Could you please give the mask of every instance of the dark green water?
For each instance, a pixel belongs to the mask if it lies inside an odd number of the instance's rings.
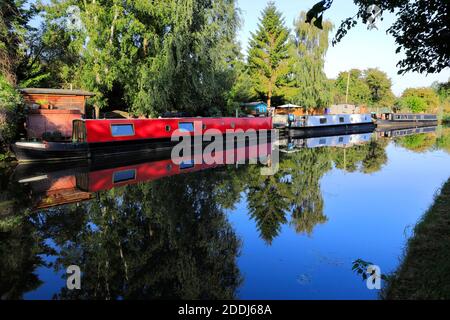
[[[405,245],[413,227],[432,203],[434,194],[450,176],[450,133],[447,128],[434,132],[393,139],[372,135],[363,143],[340,145],[318,140],[310,145],[305,144],[294,153],[281,153],[279,172],[273,176],[261,176],[259,165],[221,166],[166,173],[161,168],[168,170],[165,159],[103,170],[84,164],[42,168],[7,167],[1,170],[0,227],[0,296],[4,299],[159,299],[163,298],[216,299],[378,299],[380,291],[368,289],[361,277],[352,271],[352,262],[360,258],[380,266],[382,272],[388,274],[398,267]],[[81,290],[69,291],[66,287],[66,268],[71,265],[78,265],[82,271]],[[117,187],[108,188],[114,173],[120,172],[123,182]],[[126,178],[125,174],[134,170],[139,175]],[[147,182],[137,179],[141,173],[147,174]]]

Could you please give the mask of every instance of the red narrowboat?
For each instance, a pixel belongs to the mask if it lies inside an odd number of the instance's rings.
[[[119,154],[127,154],[132,152],[159,151],[173,147],[177,142],[172,141],[172,136],[177,133],[193,136],[200,136],[219,133],[223,135],[230,132],[248,132],[249,130],[260,131],[265,130],[269,132],[272,128],[272,118],[173,118],[169,119],[126,119],[90,120],[73,120],[73,126],[72,141],[68,142],[16,142],[12,147],[18,162],[45,161],[58,161],[70,159],[83,159],[100,156]]]

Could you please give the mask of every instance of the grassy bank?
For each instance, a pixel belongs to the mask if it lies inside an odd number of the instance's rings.
[[[450,299],[450,179],[443,187],[440,193],[436,198],[432,207],[427,211],[422,220],[415,228],[414,236],[409,240],[405,257],[399,269],[390,279],[384,294],[384,299],[426,299],[430,300]]]

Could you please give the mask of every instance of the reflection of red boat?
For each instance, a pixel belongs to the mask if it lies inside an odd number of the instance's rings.
[[[245,131],[252,130],[272,130],[272,118],[178,118],[176,119],[138,119],[116,120],[74,120],[73,125],[73,137],[71,142],[18,142],[12,146],[17,158],[20,162],[77,159],[84,159],[96,155],[126,154],[132,152],[147,150],[157,151],[172,147],[175,143],[170,140],[176,131],[191,135],[204,135],[212,132],[224,134],[229,130],[241,130]]]
[[[166,177],[195,172],[218,167],[227,163],[232,159],[234,163],[238,163],[252,159],[256,160],[257,154],[262,154],[268,157],[271,156],[272,144],[267,144],[248,146],[241,149],[235,149],[220,151],[215,154],[216,159],[220,159],[220,163],[208,164],[204,163],[196,164],[193,158],[168,159],[155,162],[120,167],[89,172],[86,177],[80,179],[84,184],[77,185],[82,189],[91,192],[95,192],[107,190],[126,185],[157,180]]]
[[[272,150],[272,143],[259,144],[255,141],[249,141],[245,147],[225,149],[214,153],[214,157],[219,163],[210,164],[194,161],[198,155],[171,160],[169,151],[149,155],[135,158],[131,164],[129,159],[121,162],[94,161],[88,164],[88,162],[67,164],[65,169],[62,163],[46,167],[41,165],[19,165],[16,169],[16,178],[19,182],[28,184],[37,198],[35,209],[42,209],[89,200],[93,198],[95,192],[103,191],[132,184],[153,181],[166,177],[195,172],[219,167],[224,163],[230,163],[232,159],[234,163],[247,163],[259,156],[271,158]]]

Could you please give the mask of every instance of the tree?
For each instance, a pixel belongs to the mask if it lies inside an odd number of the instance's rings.
[[[357,24],[360,18],[364,24],[373,18],[372,12],[368,12],[369,6],[375,4],[381,9],[381,14],[384,12],[396,12],[397,19],[387,32],[393,36],[398,46],[396,53],[403,51],[406,57],[397,64],[400,69],[398,74],[403,74],[409,71],[416,71],[422,73],[437,73],[448,67],[448,62],[450,59],[450,51],[449,47],[450,39],[450,35],[448,31],[448,22],[449,2],[440,0],[421,0],[417,1],[409,0],[356,0],[352,1],[358,6],[358,12],[353,17],[345,19],[339,28],[333,41],[333,45],[337,44],[348,32],[348,31]],[[330,8],[333,0],[328,0],[317,3],[308,13],[310,23],[314,17],[322,19],[323,12]]]
[[[395,97],[392,91],[392,81],[388,77],[386,73],[375,68],[376,69],[369,69],[365,71],[365,80],[368,86],[371,93],[370,104],[371,106],[380,107],[392,107],[395,101]]]
[[[301,12],[299,17],[295,22],[294,35],[292,39],[293,57],[292,73],[294,78],[293,85],[296,89],[292,97],[288,99],[293,103],[302,106],[307,109],[310,109],[329,106],[332,102],[331,89],[330,83],[324,72],[324,61],[328,46],[328,36],[333,27],[331,21],[325,21],[321,30],[305,22],[306,16],[306,12]]]
[[[438,107],[440,103],[439,98],[435,91],[431,88],[408,88],[403,92],[402,97],[402,101],[414,112],[426,112],[424,111],[432,112],[436,112]]]
[[[185,0],[182,5],[176,0],[150,2],[145,0],[132,1],[104,0],[89,2],[78,0],[60,2],[53,2],[42,7],[46,14],[46,23],[48,32],[63,32],[69,36],[71,40],[66,49],[77,54],[79,62],[72,65],[64,73],[72,76],[71,82],[82,88],[88,89],[97,93],[95,104],[100,107],[108,107],[108,100],[119,94],[113,101],[123,101],[134,114],[157,116],[169,111],[184,111],[197,115],[208,115],[212,106],[224,113],[227,102],[227,94],[235,79],[234,63],[239,52],[235,38],[239,22],[238,12],[234,0]],[[72,25],[60,23],[78,11],[81,24]],[[74,6],[79,9],[72,12]]]
[[[282,86],[288,71],[289,45],[288,41],[289,37],[289,31],[284,25],[284,20],[273,2],[269,2],[267,6],[262,13],[257,32],[252,34],[248,56],[248,62],[251,71],[251,75],[257,79],[258,85],[256,89],[259,93],[266,97],[268,106],[271,107],[272,98]]]
[[[348,76],[350,72],[350,78],[348,96],[348,103],[353,104],[359,105],[363,104],[369,104],[371,97],[371,92],[369,87],[365,80],[364,76],[364,72],[358,69],[353,69],[348,72],[341,72],[338,76],[335,82],[336,94],[338,95],[334,97],[335,103],[345,103],[346,99]]]
[[[18,121],[20,117],[20,107],[22,99],[20,95],[6,78],[2,75],[0,75],[0,150],[3,151],[7,144],[11,142],[15,138],[17,134],[17,127]]]
[[[400,101],[400,106],[403,108],[407,109],[411,112],[416,113],[421,113],[426,111],[427,109],[427,105],[426,101],[422,98],[417,96],[405,96],[407,97],[402,97]]]
[[[21,46],[24,42],[24,38],[26,31],[26,26],[29,19],[29,12],[24,9],[25,0],[4,0],[0,5],[0,72],[10,84],[16,84],[16,68],[20,60],[21,50]]]

